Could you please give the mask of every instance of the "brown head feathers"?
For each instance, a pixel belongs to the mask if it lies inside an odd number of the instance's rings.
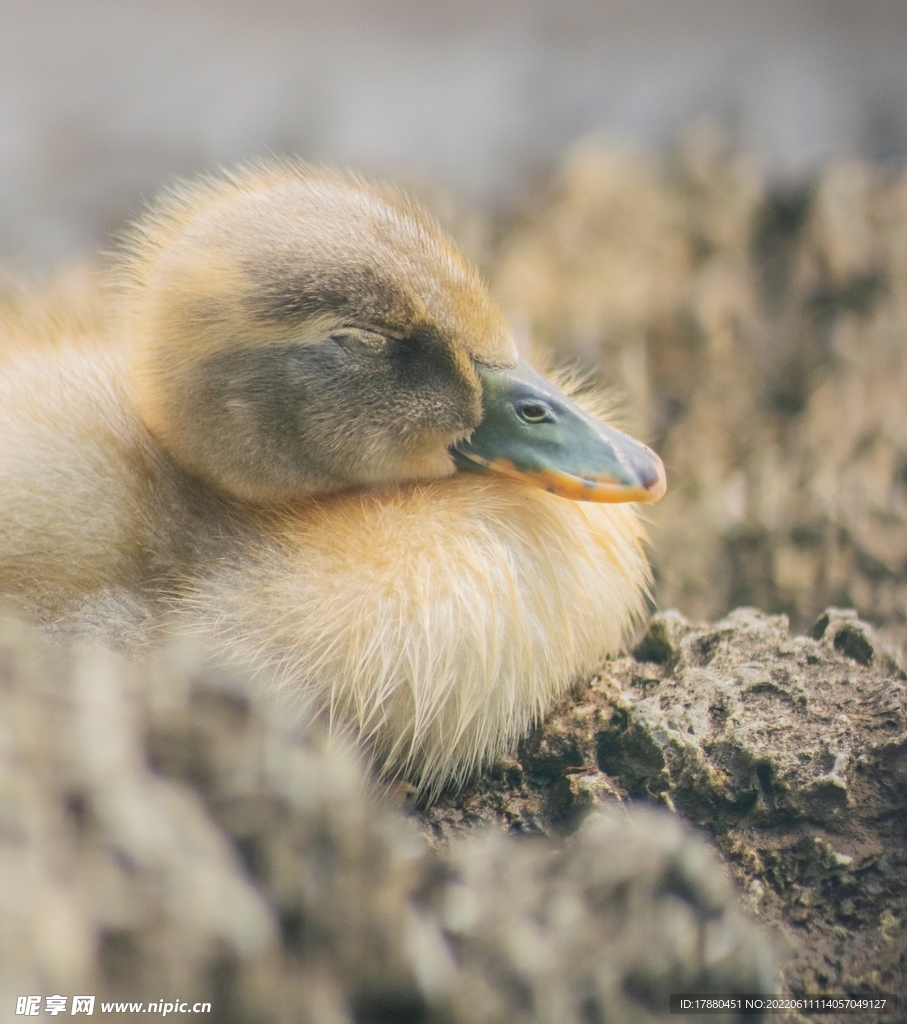
[[[286,163],[180,187],[154,208],[133,228],[123,274],[122,330],[130,355],[130,383],[144,422],[180,464],[209,483],[251,502],[267,503],[362,485],[442,476],[454,471],[446,449],[480,422],[479,387],[472,361],[513,366],[517,354],[507,326],[476,272],[422,208],[400,194],[339,174]]]

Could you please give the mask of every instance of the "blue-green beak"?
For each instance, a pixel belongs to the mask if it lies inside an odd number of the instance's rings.
[[[552,493],[575,500],[599,502],[647,502],[659,500],[667,490],[663,461],[648,447],[593,418],[532,369],[523,359],[512,370],[476,365],[483,388],[483,418],[471,437],[453,446],[452,453],[459,471],[498,473],[531,483]]]

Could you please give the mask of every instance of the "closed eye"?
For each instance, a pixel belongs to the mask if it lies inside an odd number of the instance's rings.
[[[360,350],[375,351],[385,348],[387,344],[387,338],[379,332],[357,328],[344,328],[331,333],[330,340],[350,350]]]

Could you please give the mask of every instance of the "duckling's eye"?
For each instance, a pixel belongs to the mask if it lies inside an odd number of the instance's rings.
[[[515,403],[514,407],[519,417],[528,424],[536,424],[546,422],[556,422],[557,417],[552,409],[547,404],[534,399],[527,399]]]
[[[376,352],[386,347],[387,341],[386,337],[378,332],[365,329],[353,328],[344,328],[333,332],[330,337],[332,341],[353,352]]]

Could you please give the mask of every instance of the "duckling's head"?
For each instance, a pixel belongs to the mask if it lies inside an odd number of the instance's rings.
[[[344,175],[285,164],[246,170],[176,191],[149,212],[133,231],[124,276],[123,328],[129,342],[131,387],[142,420],[172,457],[189,473],[244,501],[267,504],[350,488],[447,476],[457,469],[518,475],[556,492],[596,500],[652,500],[664,492],[664,471],[654,453],[582,414],[569,400],[518,360],[511,332],[477,273],[423,209],[404,195]]]

